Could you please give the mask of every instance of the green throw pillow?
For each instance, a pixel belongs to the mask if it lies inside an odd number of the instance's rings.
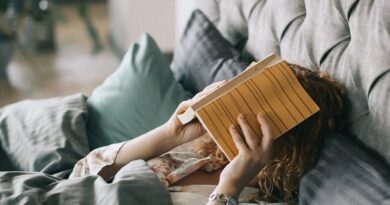
[[[90,147],[92,149],[114,143],[120,142],[134,138],[166,122],[175,110],[179,103],[189,98],[190,94],[184,90],[180,84],[176,82],[167,60],[160,50],[155,41],[147,34],[143,34],[136,43],[132,44],[123,59],[118,69],[104,81],[104,83],[94,90],[91,97],[88,99],[89,119],[87,126],[88,135]]]

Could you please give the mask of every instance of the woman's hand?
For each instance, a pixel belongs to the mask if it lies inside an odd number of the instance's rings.
[[[207,87],[196,95],[191,99],[183,102],[179,105],[175,112],[165,125],[168,135],[178,137],[175,139],[179,140],[179,144],[183,144],[192,140],[202,135],[206,132],[198,120],[196,119],[193,121],[184,125],[183,126],[177,117],[177,115],[185,112],[190,106],[222,85],[228,81],[221,81],[212,84]]]
[[[239,152],[237,156],[225,167],[220,176],[220,180],[215,192],[237,197],[242,190],[259,172],[269,161],[271,157],[272,139],[272,130],[267,118],[263,115],[258,115],[257,119],[260,125],[261,125],[262,137],[256,135],[256,134],[249,125],[244,116],[241,113],[238,117],[238,121],[241,129],[237,128],[232,125],[229,128],[235,144]]]

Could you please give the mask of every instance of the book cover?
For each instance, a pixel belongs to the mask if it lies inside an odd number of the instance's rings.
[[[265,114],[269,120],[275,136],[271,136],[275,139],[279,137],[315,113],[319,111],[319,108],[302,86],[292,71],[287,62],[283,61],[276,54],[271,54],[270,56],[254,64],[252,64],[245,70],[222,86],[192,105],[185,113],[178,115],[179,120],[184,124],[188,123],[196,117],[202,124],[230,161],[239,153],[229,132],[229,127],[231,124],[238,125],[237,119],[238,113],[243,113],[252,129],[256,132],[257,136],[261,137],[261,131],[256,116],[259,113]]]

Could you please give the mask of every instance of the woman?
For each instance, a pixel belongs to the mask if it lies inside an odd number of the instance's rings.
[[[311,71],[295,65],[289,65],[302,85],[320,108],[320,111],[273,142],[270,124],[264,115],[257,116],[263,136],[260,141],[258,137],[248,124],[243,114],[237,115],[238,126],[231,125],[229,129],[231,136],[240,153],[225,167],[227,161],[221,152],[211,140],[204,137],[199,138],[205,131],[197,120],[183,126],[177,118],[177,114],[183,113],[193,102],[208,94],[224,82],[216,83],[210,86],[190,100],[181,103],[172,117],[163,125],[139,137],[129,141],[112,145],[95,150],[76,164],[70,178],[91,174],[98,174],[108,181],[125,165],[131,161],[139,159],[148,160],[148,164],[166,186],[185,184],[217,184],[208,204],[225,204],[230,200],[233,205],[241,191],[248,185],[257,186],[260,191],[252,200],[284,201],[293,203],[297,201],[299,180],[308,169],[313,166],[318,158],[322,142],[329,135],[333,132],[343,130],[348,105],[345,89],[328,75],[318,71]],[[197,155],[174,153],[165,153],[178,146],[191,141],[199,137],[195,143],[195,151]],[[214,173],[208,174],[198,171],[202,169]],[[216,171],[223,168],[222,172]]]

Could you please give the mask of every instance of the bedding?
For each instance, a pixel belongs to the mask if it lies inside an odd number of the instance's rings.
[[[67,178],[76,162],[87,154],[89,150],[85,126],[88,114],[85,97],[81,94],[71,96],[54,98],[42,100],[30,100],[17,103],[4,107],[0,111],[0,139],[5,155],[0,155],[1,159],[10,160],[17,168],[6,167],[0,173],[0,204],[10,204],[14,205],[21,204],[69,204],[73,205],[96,204],[102,204],[106,205],[113,204],[159,204],[168,205],[172,204],[169,193],[162,184],[156,175],[145,162],[141,160],[133,161],[119,171],[112,183],[105,182],[101,177],[94,175],[71,179]]]
[[[130,163],[121,169],[117,174],[112,183],[106,183],[102,178],[95,175],[91,176],[67,180],[42,173],[34,172],[0,172],[0,204],[10,204],[14,205],[21,204],[37,205],[46,204],[65,204],[74,205],[97,204],[108,205],[113,204],[126,204],[139,205],[152,204],[171,205],[172,203],[169,193],[163,186],[151,169],[147,165],[144,161],[138,160]]]
[[[69,174],[69,169],[71,169],[77,161],[89,152],[87,138],[86,139],[85,121],[87,114],[85,98],[82,94],[76,94],[71,96],[54,98],[41,100],[27,100],[3,107],[0,111],[0,141],[4,151],[14,167],[7,170],[35,171],[65,177]]]

